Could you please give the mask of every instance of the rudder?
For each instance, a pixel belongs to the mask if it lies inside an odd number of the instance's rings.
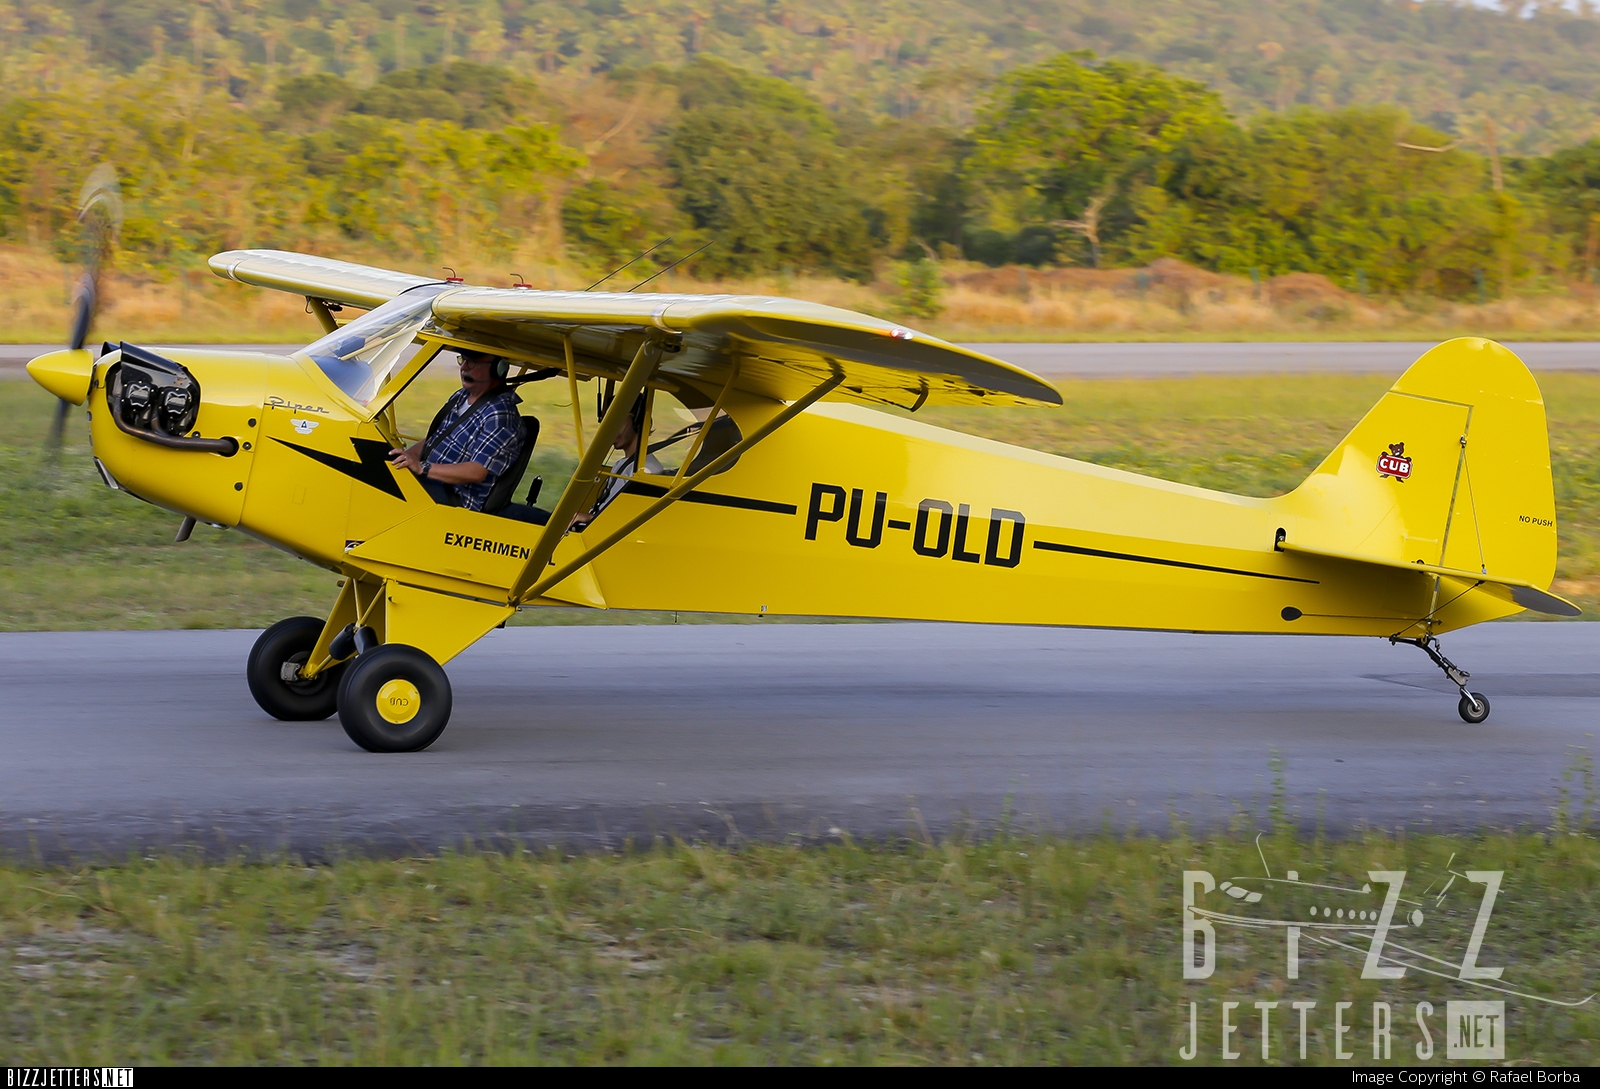
[[[1435,346],[1414,363],[1301,486],[1282,500],[1295,519],[1288,538],[1303,547],[1388,563],[1423,564],[1549,586],[1557,556],[1555,509],[1544,404],[1537,384],[1525,365],[1506,347],[1480,338],[1459,338]]]

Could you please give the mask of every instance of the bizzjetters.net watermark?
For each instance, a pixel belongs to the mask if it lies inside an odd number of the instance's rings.
[[[1325,1040],[1333,1060],[1355,1060],[1361,1047],[1375,1061],[1408,1060],[1397,1049],[1397,1036],[1410,1045],[1416,1060],[1432,1060],[1441,1047],[1447,1060],[1506,1060],[1509,998],[1573,1008],[1588,1003],[1594,995],[1568,1001],[1521,991],[1505,978],[1505,967],[1479,963],[1505,875],[1503,870],[1450,869],[1414,893],[1408,885],[1408,870],[1370,870],[1360,886],[1305,880],[1293,868],[1276,877],[1262,854],[1263,876],[1240,876],[1219,881],[1207,870],[1185,870],[1182,882],[1182,968],[1184,980],[1208,980],[1217,968],[1218,928],[1282,931],[1284,942],[1284,979],[1300,980],[1302,945],[1360,962],[1363,980],[1402,980],[1410,973],[1437,978],[1442,990],[1465,991],[1473,996],[1399,1004],[1389,1001],[1287,1001],[1241,998],[1221,1002],[1213,1024],[1203,1026],[1199,1002],[1187,1003],[1187,1042],[1178,1048],[1179,1059],[1193,1062],[1212,1046],[1224,1061],[1242,1058],[1241,1032],[1247,1018],[1258,1019],[1260,1058],[1273,1059],[1274,1028],[1287,1018],[1288,1038],[1302,1060],[1310,1057],[1313,1037]],[[1458,909],[1465,898],[1476,897],[1469,933],[1459,960],[1443,955],[1445,942],[1453,935],[1444,905],[1453,894]]]

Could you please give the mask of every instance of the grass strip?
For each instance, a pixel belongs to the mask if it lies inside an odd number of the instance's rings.
[[[73,870],[0,866],[0,1042],[11,1064],[458,1064],[463,1063],[1180,1064],[1192,1001],[1201,1027],[1198,1063],[1218,1064],[1221,1003],[1231,1002],[1241,1065],[1261,1064],[1258,1000],[1281,1003],[1269,1034],[1269,1062],[1300,1064],[1293,1001],[1315,1001],[1306,1064],[1371,1064],[1371,1003],[1391,1003],[1395,1062],[1416,1066],[1415,1003],[1433,1004],[1434,1065],[1445,1061],[1442,1020],[1447,1000],[1501,997],[1413,971],[1403,980],[1362,980],[1360,956],[1303,944],[1299,980],[1285,980],[1283,931],[1230,930],[1219,939],[1215,975],[1201,982],[1181,978],[1181,872],[1260,876],[1263,864],[1246,825],[1206,839],[996,837],[983,842],[724,847],[670,844],[606,855],[448,853],[435,857],[306,866],[291,860],[210,864],[170,857]],[[1463,868],[1506,871],[1478,963],[1502,967],[1517,990],[1568,1000],[1600,987],[1600,843],[1572,834],[1366,837],[1334,842],[1275,834],[1261,840],[1262,855],[1310,880],[1361,884],[1369,870],[1407,870],[1414,884]],[[1600,1001],[1572,1009],[1512,998],[1507,1005],[1508,1060],[1588,1065],[1600,1051]],[[1451,934],[1437,948],[1458,959],[1480,902],[1476,892],[1430,908],[1430,925]],[[1341,1015],[1352,1034],[1334,1040],[1336,1002],[1354,1003]]]

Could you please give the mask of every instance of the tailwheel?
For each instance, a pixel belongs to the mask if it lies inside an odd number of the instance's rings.
[[[1481,723],[1486,720],[1490,712],[1490,703],[1483,694],[1475,692],[1468,693],[1463,692],[1458,705],[1458,712],[1461,718],[1468,723],[1475,724]]]
[[[247,661],[247,680],[252,695],[263,710],[281,721],[313,721],[326,719],[337,710],[337,694],[345,664],[333,665],[311,678],[300,678],[300,672],[323,631],[324,620],[313,617],[291,617],[278,622],[264,631],[252,648]]]
[[[425,749],[439,737],[448,723],[452,706],[452,691],[444,670],[427,654],[416,648],[401,644],[385,644],[359,656],[348,668],[338,690],[339,719],[348,736],[367,752],[413,752]]]
[[[1443,654],[1435,637],[1428,635],[1418,638],[1404,638],[1396,635],[1388,638],[1391,644],[1405,643],[1422,649],[1460,691],[1458,713],[1463,720],[1471,724],[1481,723],[1488,718],[1490,711],[1489,701],[1483,694],[1469,691],[1466,685],[1471,676],[1469,672],[1460,668]]]

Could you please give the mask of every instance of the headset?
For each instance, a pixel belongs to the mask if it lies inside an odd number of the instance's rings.
[[[457,354],[464,359],[471,357],[478,359],[491,358],[491,374],[496,380],[504,381],[508,376],[511,363],[504,357],[494,357],[488,352],[477,349],[458,349]]]
[[[628,418],[632,421],[636,433],[642,434],[647,401],[647,392],[640,392],[633,403],[628,412]],[[598,401],[598,414],[597,418],[602,417],[609,411],[614,399],[614,393],[609,396],[602,394]]]

